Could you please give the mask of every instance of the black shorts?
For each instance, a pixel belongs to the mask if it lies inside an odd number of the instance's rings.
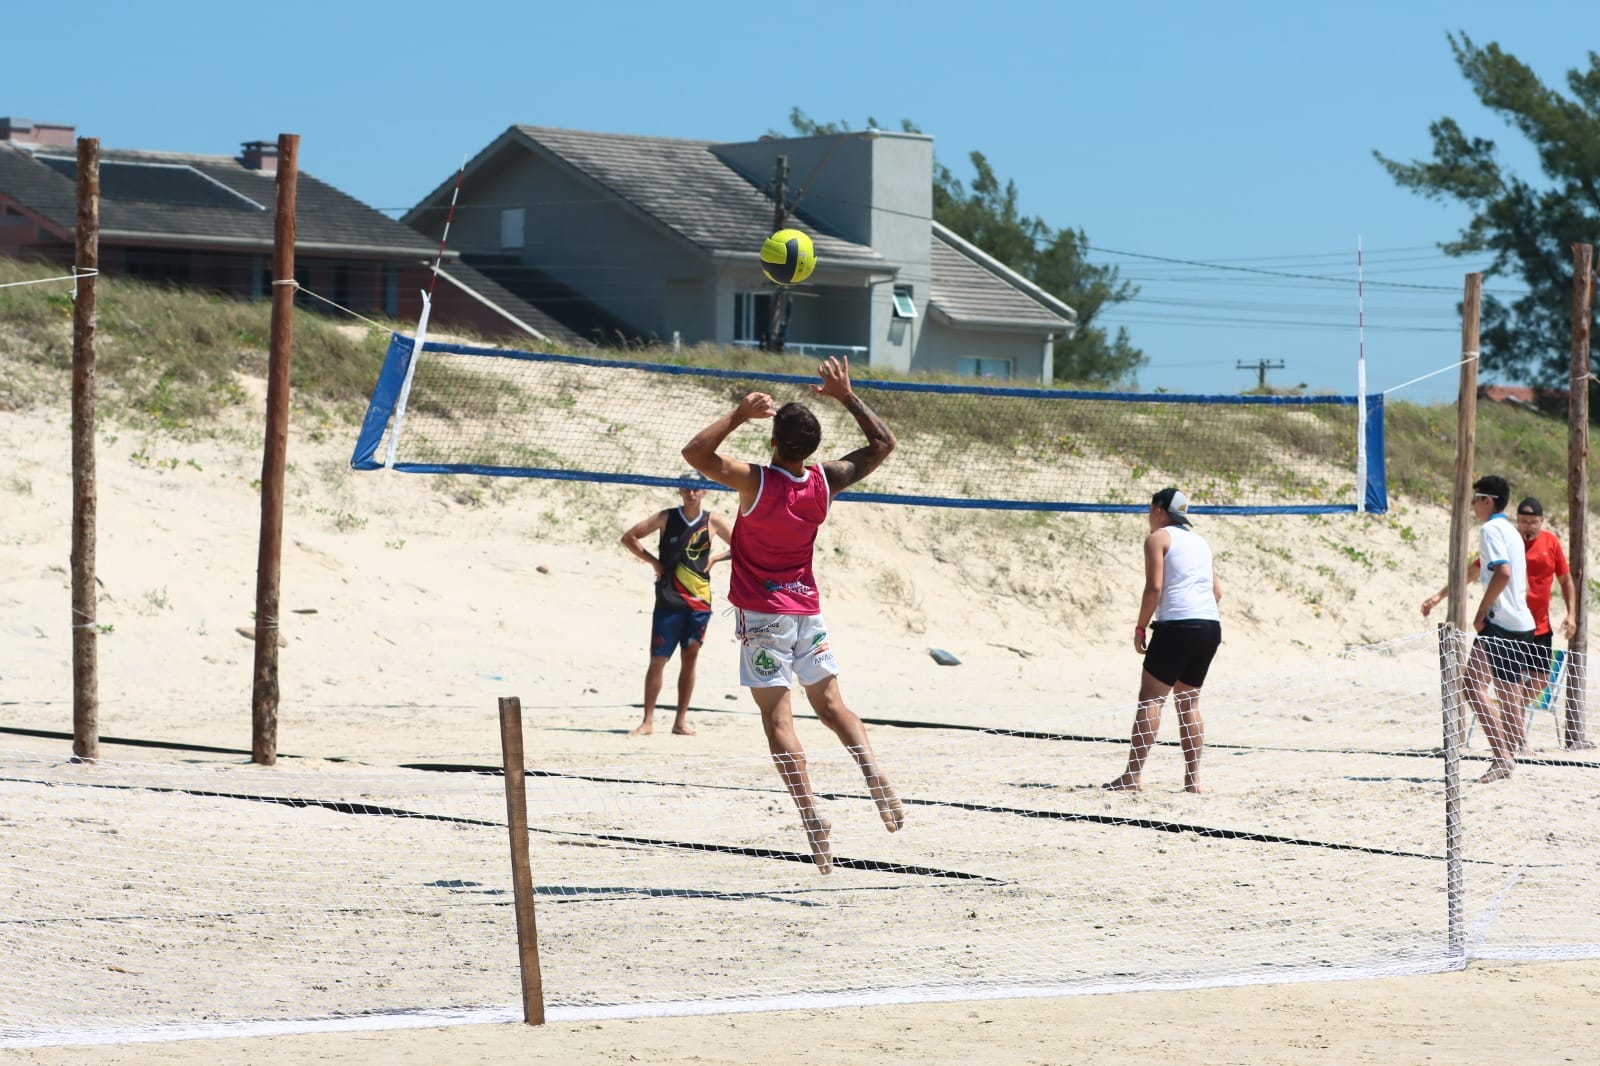
[[[1491,623],[1486,623],[1476,639],[1484,645],[1492,675],[1498,680],[1508,682],[1519,682],[1531,675],[1544,676],[1548,661],[1548,651],[1538,643],[1532,631],[1510,631]]]
[[[1170,686],[1179,682],[1195,688],[1202,686],[1221,640],[1220,621],[1205,619],[1183,619],[1154,622],[1144,661],[1144,670],[1163,684]]]

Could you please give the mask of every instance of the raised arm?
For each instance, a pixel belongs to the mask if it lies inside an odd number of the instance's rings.
[[[848,356],[841,360],[831,357],[819,365],[820,384],[810,386],[813,392],[836,399],[856,420],[867,439],[867,444],[849,453],[840,459],[822,464],[832,494],[836,495],[869,475],[892,453],[898,442],[882,419],[867,406],[853,391],[849,378]]]
[[[747,507],[759,489],[760,477],[758,469],[750,463],[729,459],[716,450],[734,430],[746,422],[756,419],[771,418],[776,410],[771,396],[763,393],[750,393],[745,396],[735,410],[721,417],[699,432],[682,450],[681,455],[691,467],[715,481],[740,493],[742,508]]]

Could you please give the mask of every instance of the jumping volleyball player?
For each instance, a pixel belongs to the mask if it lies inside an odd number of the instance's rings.
[[[737,630],[742,645],[740,674],[758,706],[774,762],[799,811],[816,867],[823,875],[831,871],[830,823],[817,812],[803,749],[794,728],[791,704],[791,678],[798,677],[819,720],[834,732],[855,758],[888,832],[896,832],[905,822],[901,803],[878,766],[862,721],[843,703],[813,571],[815,537],[836,494],[865,478],[887,458],[897,444],[891,431],[851,389],[847,362],[830,357],[818,366],[822,384],[809,386],[816,394],[834,398],[855,417],[868,443],[838,460],[807,466],[805,462],[821,443],[819,420],[804,404],[793,402],[775,410],[773,398],[763,393],[748,393],[734,410],[698,433],[681,451],[686,462],[712,479],[739,492],[740,508],[733,532],[729,601],[738,611]],[[761,466],[726,458],[716,451],[730,433],[748,420],[773,418],[771,465]]]

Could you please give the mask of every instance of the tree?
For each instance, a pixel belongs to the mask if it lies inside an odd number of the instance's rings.
[[[977,174],[969,188],[936,159],[933,177],[933,218],[1077,311],[1077,326],[1072,338],[1059,338],[1055,344],[1055,379],[1079,382],[1132,383],[1147,357],[1131,343],[1126,328],[1119,328],[1113,338],[1093,320],[1104,307],[1134,298],[1139,289],[1120,279],[1117,267],[1087,262],[1088,238],[1082,229],[1054,229],[1038,217],[1022,215],[1017,205],[1018,195],[1014,181],[1001,182],[982,152],[973,151],[969,158]],[[825,136],[851,132],[844,122],[817,122],[795,106],[789,116],[795,135]],[[906,132],[921,133],[910,120],[902,119],[900,126]],[[870,116],[867,128],[882,128]]]
[[[1435,158],[1406,164],[1373,152],[1397,183],[1433,200],[1459,200],[1475,213],[1457,240],[1440,244],[1447,255],[1493,253],[1489,276],[1520,276],[1529,291],[1508,303],[1486,294],[1482,309],[1482,365],[1487,369],[1543,385],[1565,385],[1569,376],[1571,336],[1571,243],[1593,243],[1600,234],[1600,55],[1590,51],[1588,71],[1570,70],[1566,78],[1570,98],[1546,87],[1526,65],[1493,43],[1480,49],[1464,34],[1448,36],[1455,61],[1481,103],[1525,137],[1536,150],[1545,180],[1537,185],[1508,172],[1498,163],[1494,141],[1467,135],[1455,120],[1447,117],[1430,124]]]

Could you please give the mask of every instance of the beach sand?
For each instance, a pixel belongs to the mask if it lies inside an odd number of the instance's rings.
[[[675,500],[675,492],[610,486],[349,472],[347,428],[298,418],[291,441],[282,579],[280,765],[389,768],[412,762],[499,765],[496,699],[523,699],[529,766],[637,766],[670,759],[757,757],[765,749],[759,723],[738,681],[730,619],[718,612],[700,662],[693,737],[670,736],[671,709],[658,710],[656,736],[634,739],[651,604],[650,572],[616,543],[624,527]],[[0,1060],[38,1063],[477,1062],[986,1062],[1582,1062],[1596,1057],[1600,962],[1472,963],[1465,971],[1424,977],[614,1021],[446,1028],[0,1051]],[[990,515],[859,505],[840,506],[818,541],[819,574],[847,700],[863,716],[890,721],[1012,728],[1100,707],[1126,725],[1140,665],[1129,638],[1141,581],[1142,516]],[[249,749],[261,427],[241,415],[214,432],[184,435],[102,426],[99,481],[100,731],[107,760],[240,762]],[[1388,516],[1221,518],[1196,522],[1217,551],[1226,638],[1211,684],[1309,667],[1346,648],[1417,634],[1428,628],[1417,605],[1443,582],[1447,514],[1399,499]],[[0,748],[64,754],[72,725],[67,422],[58,412],[0,412],[0,444],[9,460],[0,497]],[[1175,803],[1176,754],[1157,753],[1142,803]],[[1115,777],[1124,751],[1114,745],[1082,774]],[[932,731],[874,727],[881,744]],[[814,721],[800,722],[807,745],[829,744]],[[1249,799],[1219,786],[1214,812]],[[1227,708],[1209,708],[1215,731],[1226,736]],[[931,648],[951,652],[961,665],[939,666]],[[731,499],[711,493],[707,505],[729,514]]]

